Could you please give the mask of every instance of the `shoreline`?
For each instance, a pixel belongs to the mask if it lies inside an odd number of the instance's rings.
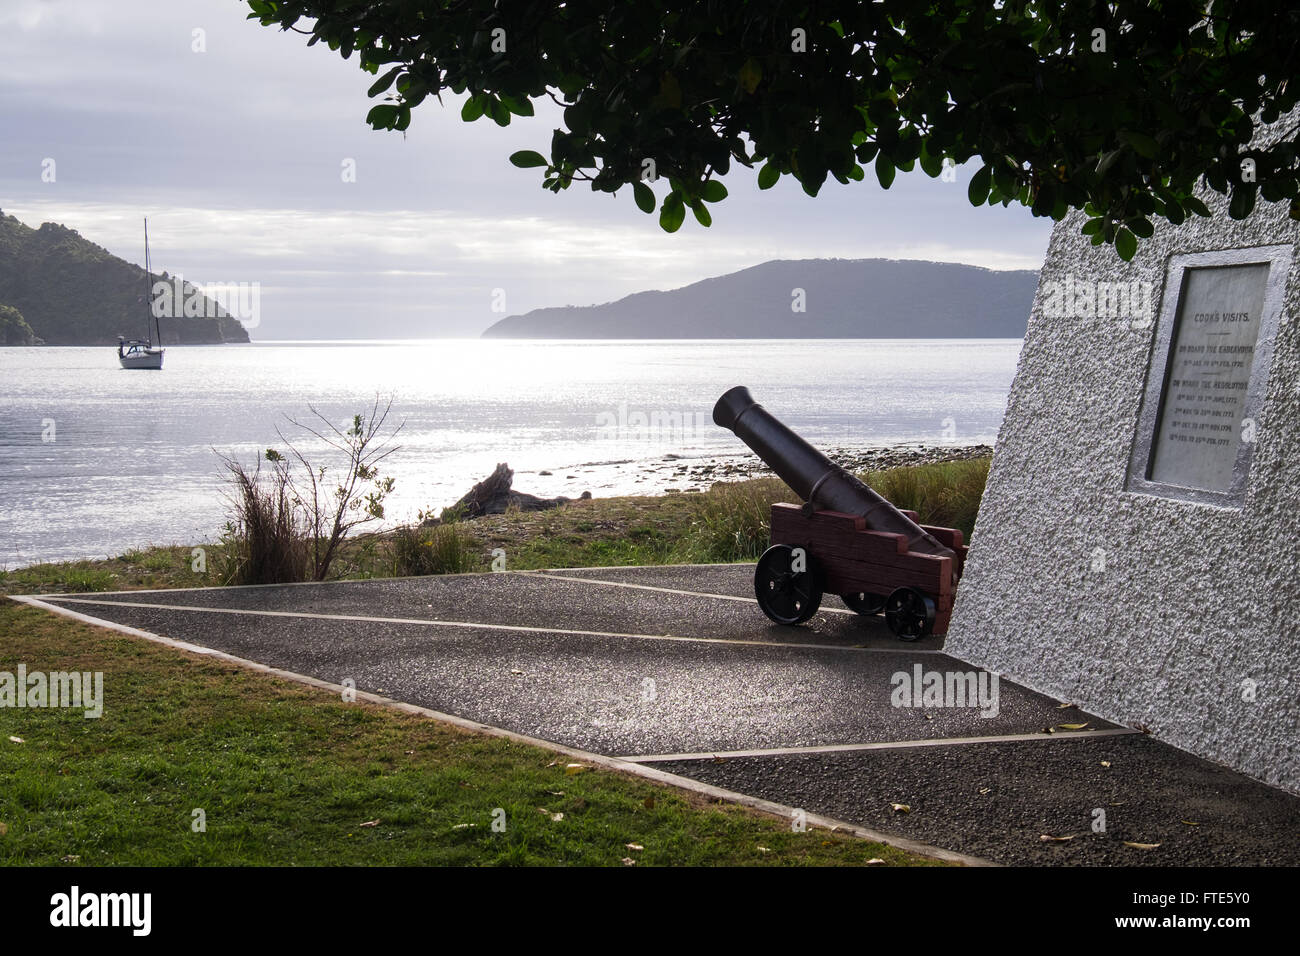
[[[511,511],[429,527],[411,523],[361,530],[344,540],[327,580],[388,577],[478,571],[645,564],[725,563],[755,559],[766,545],[771,503],[798,500],[791,490],[752,459],[719,463],[706,459],[686,464],[670,457],[661,462],[664,473],[707,478],[675,490],[577,499],[543,511]],[[220,542],[159,545],[128,549],[116,555],[76,560],[39,562],[0,570],[0,593],[78,592],[205,587],[234,583],[222,575],[231,553]],[[862,450],[843,460],[885,466],[879,469],[854,469],[899,507],[919,511],[927,523],[960,527],[969,538],[991,458],[986,445]],[[500,548],[506,556],[504,569],[492,558]]]

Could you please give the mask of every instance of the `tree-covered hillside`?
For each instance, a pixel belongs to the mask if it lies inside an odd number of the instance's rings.
[[[19,313],[16,318],[0,309],[0,341],[4,344],[33,344],[23,330],[30,326],[30,333],[47,345],[116,345],[117,337],[140,338],[146,336],[148,317],[148,286],[144,269],[115,256],[66,227],[48,221],[35,230],[0,212],[0,307],[7,306]],[[160,323],[163,344],[205,344],[249,341],[245,327],[214,305],[217,318],[163,318]],[[164,272],[154,279],[170,278]]]

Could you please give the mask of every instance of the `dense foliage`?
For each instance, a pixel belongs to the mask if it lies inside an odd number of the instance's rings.
[[[1084,231],[1129,259],[1158,216],[1175,223],[1210,211],[1192,192],[1199,181],[1230,197],[1230,216],[1245,218],[1258,200],[1289,201],[1298,217],[1296,129],[1266,148],[1249,146],[1257,123],[1272,123],[1293,109],[1300,7],[1247,0],[821,0],[702,0],[682,3],[508,0],[248,0],[253,19],[310,34],[378,76],[368,92],[386,98],[367,115],[374,128],[406,130],[416,106],[445,90],[468,94],[461,116],[507,125],[513,115],[533,115],[532,100],[549,97],[563,106],[563,126],[550,138],[549,157],[527,150],[510,157],[517,166],[545,168],[543,186],[558,192],[580,179],[607,193],[631,184],[634,202],[647,213],[656,209],[653,175],[666,179],[658,220],[670,232],[680,227],[688,207],[703,226],[727,191],[719,180],[735,163],[755,168],[763,189],[789,174],[814,196],[827,180],[863,180],[867,165],[886,189],[899,169],[941,176],[946,162],[980,161],[968,190],[974,204],[1021,202],[1039,216],[1063,217],[1072,207],[1088,211]]]
[[[19,311],[12,307],[0,304],[0,345],[9,346],[24,346],[38,344],[38,339]]]

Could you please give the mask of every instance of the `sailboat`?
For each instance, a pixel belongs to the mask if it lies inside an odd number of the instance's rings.
[[[126,340],[123,336],[118,336],[118,353],[121,367],[125,369],[161,369],[165,350],[161,346],[161,335],[156,316],[150,306],[153,293],[153,283],[149,253],[147,227],[147,217],[144,221],[145,247],[145,265],[147,278],[146,311],[146,340]],[[156,348],[153,343],[153,334],[156,330],[159,344]],[[149,322],[152,318],[152,329]]]

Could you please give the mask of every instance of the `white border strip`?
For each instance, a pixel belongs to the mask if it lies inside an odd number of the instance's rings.
[[[889,750],[1032,741],[1061,740],[1142,734],[1137,729],[1121,728],[1073,731],[1050,734],[1042,732],[970,737],[922,739],[913,740],[746,750],[647,755],[626,755],[619,759],[639,763],[706,760],[809,754],[823,754],[883,750]]]
[[[360,700],[425,717],[472,732],[505,739],[572,757],[592,765],[638,777],[721,801],[747,807],[784,820],[792,820],[796,808],[716,787],[619,758],[592,753],[363,691],[348,688]],[[176,650],[186,651],[237,665],[253,671],[281,678],[342,695],[343,686],[306,675],[280,669],[212,649],[98,619],[70,609],[49,604],[34,596],[10,595],[12,600],[86,623],[149,640]],[[812,826],[851,834],[862,839],[885,844],[915,855],[968,866],[997,866],[989,861],[937,847],[894,834],[886,833],[817,814],[806,814],[806,822]]]
[[[51,594],[13,597],[31,597],[37,600],[70,604],[175,611],[179,612],[257,616],[444,627],[480,630],[499,630],[513,632],[682,642],[792,649],[808,649],[899,654],[942,654],[938,649],[881,647],[795,642],[761,641],[744,639],[708,638],[668,635],[656,635],[520,625],[497,624],[420,618],[376,617],[372,616],[295,611],[277,611],[96,599]]]

